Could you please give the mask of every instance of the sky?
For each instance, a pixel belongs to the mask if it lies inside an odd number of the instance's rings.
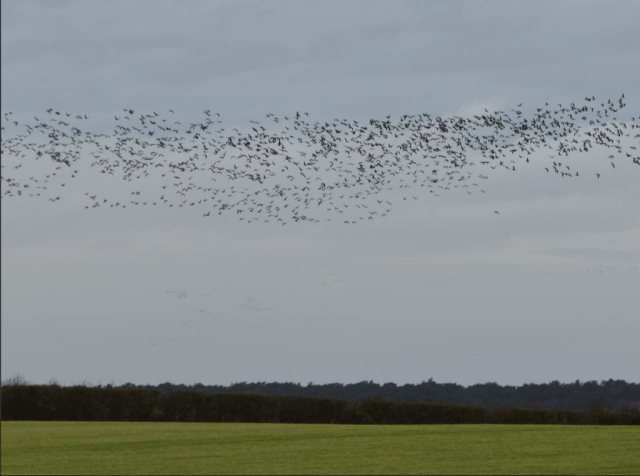
[[[466,385],[496,381],[499,385],[619,379],[638,383],[640,323],[637,301],[640,275],[640,167],[629,160],[610,165],[604,148],[566,158],[566,163],[582,171],[578,181],[545,172],[552,160],[544,149],[516,172],[492,170],[483,194],[455,191],[437,196],[411,189],[419,199],[404,201],[405,190],[388,190],[385,196],[396,204],[387,217],[346,226],[343,222],[246,223],[231,214],[202,218],[202,209],[133,207],[85,210],[85,191],[127,195],[130,189],[118,179],[83,175],[70,181],[60,202],[26,197],[1,199],[2,379],[18,374],[35,383],[171,383],[228,385],[235,382],[357,383],[361,381],[415,383],[430,379]],[[627,105],[618,118],[627,122],[640,111],[640,50],[637,46],[638,1],[497,2],[433,1],[270,2],[133,0],[108,2],[4,0],[1,4],[2,112],[25,122],[51,108],[90,116],[92,132],[114,130],[113,116],[130,107],[144,112],[173,110],[183,120],[201,120],[204,109],[219,112],[227,129],[248,130],[251,120],[306,111],[313,122],[341,118],[363,121],[423,113],[444,117],[469,117],[485,110],[509,110],[522,103],[525,113],[545,104],[581,102],[586,97],[616,100],[624,93]],[[41,173],[48,164],[25,161],[25,173]]]

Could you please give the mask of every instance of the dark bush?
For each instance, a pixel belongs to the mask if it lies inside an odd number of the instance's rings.
[[[2,420],[113,421],[230,422],[283,423],[388,424],[537,424],[576,425],[580,424],[601,425],[640,425],[640,409],[636,404],[616,409],[607,406],[601,401],[595,402],[584,411],[568,409],[552,409],[529,406],[486,408],[469,405],[413,400],[397,403],[378,396],[363,398],[352,404],[343,399],[268,395],[243,391],[220,393],[208,393],[191,390],[185,390],[162,394],[157,390],[146,390],[127,386],[118,388],[76,386],[72,387],[21,385],[2,385]]]

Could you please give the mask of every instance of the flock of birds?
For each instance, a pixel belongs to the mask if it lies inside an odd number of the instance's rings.
[[[180,331],[202,320],[203,318],[219,320],[232,320],[224,317],[223,312],[215,312],[208,309],[200,309],[198,313],[198,317],[182,320],[179,327]],[[251,296],[247,296],[238,306],[255,311],[263,312],[266,311],[274,311],[278,308],[266,306],[267,302]],[[171,342],[176,341],[178,334],[173,334],[162,339],[158,339],[154,341],[149,341],[149,344],[154,347],[165,345]],[[164,294],[176,294],[179,300],[185,300],[191,293],[187,291],[176,291],[166,290]],[[238,323],[243,327],[250,328],[259,328],[264,327],[264,324],[258,322],[246,321]],[[218,294],[209,294],[206,293],[197,295],[199,298],[210,297],[218,297]],[[197,302],[200,300],[194,300]]]
[[[582,269],[574,271],[559,272],[557,271],[537,271],[536,274],[552,275],[567,274],[598,274],[609,273],[613,271],[618,271],[622,270],[627,271],[637,271],[639,267],[635,266],[632,268],[616,268],[609,266],[601,266],[588,269]]]
[[[223,311],[219,309],[213,310],[209,309],[208,300],[201,298],[210,298],[219,303],[221,296],[220,292],[206,293],[193,293],[189,291],[165,290],[163,294],[176,296],[178,301],[190,305],[192,310],[198,309],[196,317],[184,319],[185,311],[181,312],[180,326],[175,325],[169,333],[165,333],[164,337],[148,343],[153,346],[164,345],[174,341],[181,336],[180,332],[198,323],[211,320],[233,322],[238,326],[249,328],[259,328],[272,325],[273,321],[267,322],[263,319],[248,318],[239,318],[234,309],[241,308],[258,313],[278,311],[279,307],[274,307],[271,302],[263,300],[253,296],[248,296]],[[637,272],[638,266],[627,267],[595,266],[594,267],[565,271],[534,271],[534,274],[549,276],[566,275],[584,275],[599,276],[610,274]],[[421,284],[421,289],[431,292],[438,292],[444,288],[453,287],[459,289],[461,279],[475,279],[457,272],[438,276],[435,280]],[[330,288],[336,285],[352,282],[352,279],[334,278],[337,274],[326,269],[330,265],[323,263],[321,267],[326,268],[322,278],[324,288]],[[333,312],[329,308],[322,306],[322,312]],[[333,303],[332,298],[327,298],[327,304]]]
[[[30,125],[13,119],[11,111],[4,113],[3,131],[17,130],[10,138],[2,137],[2,198],[37,197],[53,202],[63,199],[66,183],[88,173],[82,166],[89,163],[97,176],[116,177],[137,188],[115,198],[86,190],[86,210],[140,206],[204,207],[204,218],[230,212],[248,223],[260,221],[286,224],[291,222],[333,220],[351,224],[387,216],[394,205],[386,190],[402,190],[402,200],[417,200],[420,193],[408,189],[423,189],[436,196],[457,188],[469,194],[486,193],[481,183],[488,178],[489,169],[505,169],[514,172],[532,162],[540,150],[549,149],[551,161],[542,168],[563,178],[581,178],[580,172],[565,163],[572,153],[588,153],[597,146],[609,148],[608,162],[614,170],[617,157],[640,165],[635,139],[640,138],[640,121],[618,121],[614,115],[625,106],[624,95],[617,101],[596,102],[595,97],[585,98],[582,106],[545,105],[537,108],[528,119],[520,108],[510,110],[514,117],[501,110],[471,117],[434,117],[426,113],[401,116],[397,121],[372,119],[367,123],[345,119],[311,123],[306,112],[280,117],[266,113],[267,125],[252,120],[245,131],[224,129],[219,113],[204,110],[204,121],[184,124],[176,120],[172,109],[165,113],[139,114],[132,108],[117,116],[114,134],[98,134],[85,130],[89,116],[48,109]],[[159,176],[139,187],[141,180]],[[51,169],[41,166],[49,158]],[[158,187],[150,193],[148,185]]]

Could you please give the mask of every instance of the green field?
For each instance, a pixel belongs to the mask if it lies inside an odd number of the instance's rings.
[[[640,431],[639,427],[587,426],[497,425],[452,425],[398,426],[219,423],[38,422],[2,421],[2,474],[367,474],[640,474]]]

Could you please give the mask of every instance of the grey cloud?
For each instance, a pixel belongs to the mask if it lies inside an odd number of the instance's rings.
[[[565,257],[579,259],[586,259],[592,261],[619,262],[630,263],[640,263],[640,252],[613,250],[586,248],[555,248],[553,249],[549,249],[539,250],[540,253],[544,253],[553,256]]]
[[[640,276],[629,269],[639,261],[634,235],[640,227],[640,167],[618,159],[613,171],[605,150],[566,159],[566,164],[581,171],[579,180],[562,179],[544,172],[552,154],[542,151],[515,172],[487,171],[490,179],[478,183],[487,193],[448,193],[435,198],[424,190],[409,190],[420,199],[403,201],[404,189],[385,190],[384,196],[396,205],[384,220],[350,226],[335,222],[282,227],[241,223],[228,215],[206,220],[199,210],[139,209],[84,211],[83,193],[92,186],[111,194],[128,193],[128,183],[98,181],[89,172],[70,196],[57,204],[2,199],[2,374],[22,373],[31,381],[103,381],[228,383],[241,380],[321,382],[393,381],[399,384],[430,378],[466,384],[489,381],[510,384],[557,379],[567,381],[615,378],[636,379],[638,321],[634,303]],[[640,54],[636,44],[639,2],[346,2],[138,1],[90,2],[2,1],[2,108],[29,122],[49,107],[91,115],[91,130],[113,131],[113,114],[128,106],[143,111],[174,109],[182,121],[199,120],[205,107],[222,113],[227,128],[246,128],[249,120],[265,121],[265,113],[309,112],[312,121],[339,118],[362,120],[427,112],[438,117],[488,103],[507,110],[522,102],[528,115],[537,105],[578,102],[586,95],[615,100],[624,92],[629,106],[618,119],[637,117],[640,100]],[[618,269],[598,276],[578,272],[598,266]],[[262,313],[242,305],[249,298],[262,302]],[[163,293],[170,288],[190,293],[183,299]]]

